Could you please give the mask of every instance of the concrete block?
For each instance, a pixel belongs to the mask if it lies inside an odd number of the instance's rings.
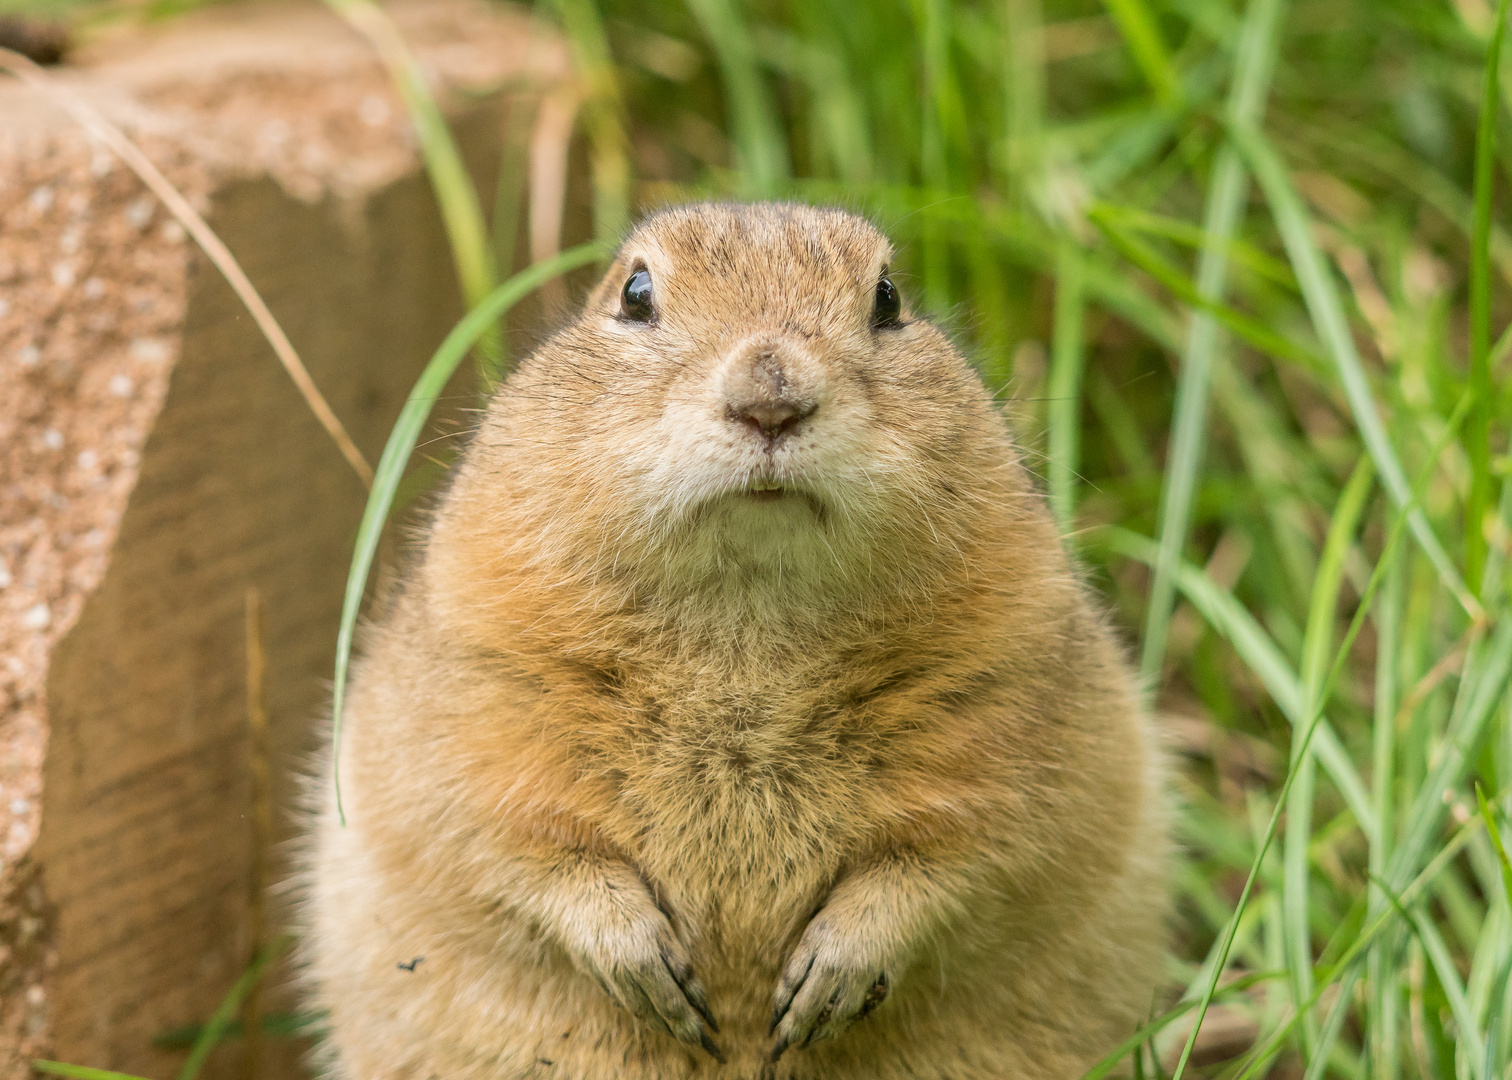
[[[152,1048],[154,1034],[206,1018],[247,962],[251,843],[243,606],[248,585],[264,599],[275,804],[285,811],[325,704],[344,574],[365,489],[309,411],[237,298],[136,178],[34,90],[0,84],[0,1078],[21,1078],[36,1055],[155,1077],[176,1072],[183,1054]],[[103,39],[58,76],[125,130],[208,218],[278,317],[326,398],[372,462],[414,378],[462,309],[452,259],[403,109],[368,44],[321,6],[237,5]],[[491,195],[507,113],[569,78],[565,50],[524,15],[465,0],[430,0],[392,9],[449,105],[469,165]],[[259,1075],[296,1075],[294,1048],[267,1045]],[[230,1045],[213,1058],[210,1073],[247,1072]]]

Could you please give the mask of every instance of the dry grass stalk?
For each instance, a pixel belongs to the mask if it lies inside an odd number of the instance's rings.
[[[193,207],[144,154],[122,131],[47,75],[40,67],[19,53],[0,48],[0,68],[44,94],[69,113],[82,128],[118,156],[152,192],[188,232],[227,281],[252,316],[310,408],[366,486],[371,487],[374,472],[324,398],[288,338],[228,248]]]
[[[565,86],[543,97],[540,104],[531,138],[529,173],[529,237],[531,261],[537,264],[559,253],[567,187],[569,150],[580,100],[577,88]],[[542,292],[548,307],[556,307],[565,301],[565,290],[558,279],[544,285]]]
[[[266,913],[265,902],[268,856],[272,842],[272,805],[268,721],[266,702],[266,659],[263,646],[263,605],[259,591],[252,585],[246,591],[245,616],[247,699],[252,815],[252,838],[248,906],[248,965],[253,964],[261,954],[266,936]],[[262,996],[260,982],[250,989],[244,1001],[241,1016],[244,1035],[242,1069],[245,1080],[256,1080],[261,1055],[262,1037]]]

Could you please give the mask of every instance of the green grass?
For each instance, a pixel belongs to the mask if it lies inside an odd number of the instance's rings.
[[[187,1045],[188,1053],[176,1080],[196,1080],[211,1054],[237,1025],[236,1016],[247,996],[259,983],[272,963],[279,959],[291,943],[291,938],[285,935],[263,948],[240,975],[205,1024],[197,1027]],[[38,1073],[63,1077],[73,1080],[144,1080],[134,1075],[48,1060],[36,1060],[31,1064]]]
[[[1158,1014],[1090,1074],[1258,1076],[1360,1080],[1495,1080],[1512,1074],[1512,872],[1503,847],[1512,801],[1512,625],[1506,559],[1512,508],[1508,367],[1512,242],[1503,223],[1512,162],[1500,44],[1507,0],[878,0],[552,0],[539,10],[565,27],[585,83],[582,123],[594,187],[596,235],[612,240],[629,212],[671,197],[783,197],[842,204],[874,216],[898,243],[898,285],[951,329],[1015,419],[1055,511],[1123,626],[1157,712],[1183,717],[1179,746],[1183,869],[1169,985]],[[342,662],[376,543],[435,388],[526,287],[602,248],[580,249],[493,290],[490,253],[513,224],[496,222],[490,244],[478,198],[448,163],[444,125],[392,41],[384,52],[408,93],[473,312],[436,355],[381,461],[348,587]],[[1256,1037],[1236,1060],[1195,1064],[1193,1022],[1216,1001],[1250,1018]],[[495,205],[518,207],[508,176]]]
[[[338,636],[333,696],[333,760],[339,760],[347,673],[361,604],[378,546],[420,435],[435,404],[467,352],[495,326],[502,315],[540,285],[569,270],[604,258],[609,249],[602,243],[589,243],[572,248],[518,273],[486,295],[443,341],[416,382],[386,442],[357,532],[355,550],[347,581]],[[333,774],[338,814],[345,825],[338,771]],[[492,379],[493,372],[483,372],[483,379]]]

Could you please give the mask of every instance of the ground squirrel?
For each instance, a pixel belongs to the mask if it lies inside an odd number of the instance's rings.
[[[890,245],[872,225],[840,210],[761,204],[684,206],[652,215],[631,233],[578,317],[543,344],[493,397],[395,597],[368,629],[348,700],[340,765],[347,825],[339,825],[327,780],[308,834],[304,939],[311,1001],[330,1015],[329,1064],[347,1080],[503,1080],[515,1078],[1071,1079],[1133,1031],[1150,1010],[1161,969],[1168,863],[1161,759],[1131,671],[1071,563],[993,398],[941,330],[914,315],[889,276]]]

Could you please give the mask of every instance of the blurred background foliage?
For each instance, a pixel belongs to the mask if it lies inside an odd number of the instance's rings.
[[[1512,875],[1495,834],[1512,802],[1512,619],[1507,610],[1508,340],[1496,337],[1512,312],[1512,240],[1492,209],[1512,173],[1505,104],[1512,92],[1493,47],[1506,6],[1465,0],[541,0],[536,13],[568,35],[579,72],[578,149],[592,179],[595,232],[611,239],[641,210],[692,197],[789,198],[847,206],[882,223],[899,249],[895,276],[909,304],[946,324],[1006,406],[1053,508],[1122,624],[1180,764],[1182,866],[1169,991],[1151,1015],[1230,983],[1193,1043],[1190,1012],[1125,1048],[1123,1068],[1158,1076],[1176,1065],[1203,1075],[1491,1080],[1512,1075]],[[432,162],[441,198],[494,207],[491,249],[460,270],[474,304],[517,256],[518,178],[506,167],[496,192],[450,194]],[[68,0],[0,0],[77,19],[177,13],[189,0],[95,6]],[[332,1],[349,16],[367,0]]]

